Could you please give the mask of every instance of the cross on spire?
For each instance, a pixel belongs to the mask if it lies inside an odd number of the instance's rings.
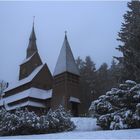
[[[67,41],[67,31],[65,30],[64,34],[65,32],[65,38]]]
[[[34,27],[35,16],[33,16],[33,25]]]
[[[67,31],[65,29],[65,35],[67,35]]]

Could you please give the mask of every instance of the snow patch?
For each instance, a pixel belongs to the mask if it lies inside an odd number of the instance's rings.
[[[76,126],[75,132],[76,131],[88,131],[101,130],[101,128],[100,127],[96,125],[96,119],[91,118],[87,117],[73,117],[72,116],[71,121],[73,121]]]
[[[25,90],[14,95],[6,97],[0,100],[0,105],[4,105],[3,104],[4,101],[5,103],[6,104],[20,100],[28,97],[33,97],[33,98],[45,100],[51,98],[52,96],[52,90],[46,90],[35,88],[31,88],[26,90]]]
[[[6,90],[3,91],[6,92],[17,87],[25,84],[30,82],[38,73],[43,67],[45,64],[43,65],[41,65],[34,70],[29,76],[21,80],[13,82],[11,82]]]
[[[80,103],[80,99],[79,99],[75,97],[73,97],[71,96],[69,100],[71,102],[73,102]]]
[[[31,101],[27,101],[13,106],[11,106],[5,105],[6,110],[13,110],[17,108],[28,106],[38,107],[43,108],[47,107],[42,103]]]
[[[30,59],[31,61],[31,59],[35,54],[37,52],[35,52],[28,58],[23,60],[23,63],[22,61],[21,65],[29,61]]]

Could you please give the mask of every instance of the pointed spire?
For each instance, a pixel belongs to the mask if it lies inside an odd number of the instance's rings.
[[[27,54],[26,58],[30,57],[32,55],[36,52],[38,51],[37,48],[36,41],[36,37],[34,27],[34,21],[35,15],[33,18],[33,22],[31,34],[29,40],[29,44],[27,50]]]
[[[72,73],[76,75],[79,75],[79,71],[77,66],[75,62],[75,60],[70,47],[67,37],[67,33],[65,30],[65,35],[63,45],[60,52],[55,68],[54,72],[54,76],[58,75],[64,72],[68,72]]]
[[[67,40],[67,31],[65,29],[65,40]]]
[[[32,31],[30,36],[30,40],[36,40],[36,38],[34,28],[34,24],[35,16],[33,16],[33,20]]]

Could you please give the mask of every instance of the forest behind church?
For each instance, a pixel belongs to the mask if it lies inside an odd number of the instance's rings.
[[[90,56],[87,56],[83,61],[79,56],[76,61],[78,67],[80,71],[81,78],[80,82],[80,86],[82,98],[86,105],[87,109],[90,105],[91,101],[97,99],[99,96],[104,94],[112,88],[114,87],[118,87],[119,83],[123,83],[127,80],[132,80],[138,82],[136,83],[140,83],[140,1],[130,1],[132,2],[128,2],[127,7],[128,5],[129,10],[123,15],[124,21],[122,24],[120,31],[118,33],[118,38],[116,38],[120,43],[120,45],[115,47],[117,50],[122,53],[121,57],[116,56],[112,56],[112,62],[110,67],[105,63],[103,63],[97,70],[94,60],[92,60]]]
[[[121,64],[119,63],[114,59],[112,59],[112,62],[110,67],[106,64],[108,63],[103,63],[97,70],[94,60],[92,60],[90,56],[86,56],[85,59],[81,59],[79,56],[76,60],[76,63],[80,71],[80,91],[82,101],[86,107],[87,111],[90,105],[92,103],[90,102],[96,99],[100,96],[106,93],[106,91],[110,90],[112,86],[113,87],[116,87],[120,81],[121,76]],[[86,113],[86,110],[85,111]]]

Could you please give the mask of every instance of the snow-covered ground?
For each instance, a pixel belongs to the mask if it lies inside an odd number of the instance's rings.
[[[1,139],[7,138],[10,139],[140,139],[140,129],[136,129],[122,130],[112,130],[105,131],[101,130],[101,128],[96,125],[96,120],[91,118],[72,118],[72,121],[74,121],[77,127],[74,131],[68,132],[57,133],[49,134],[33,135],[19,136],[1,137],[0,138]]]

